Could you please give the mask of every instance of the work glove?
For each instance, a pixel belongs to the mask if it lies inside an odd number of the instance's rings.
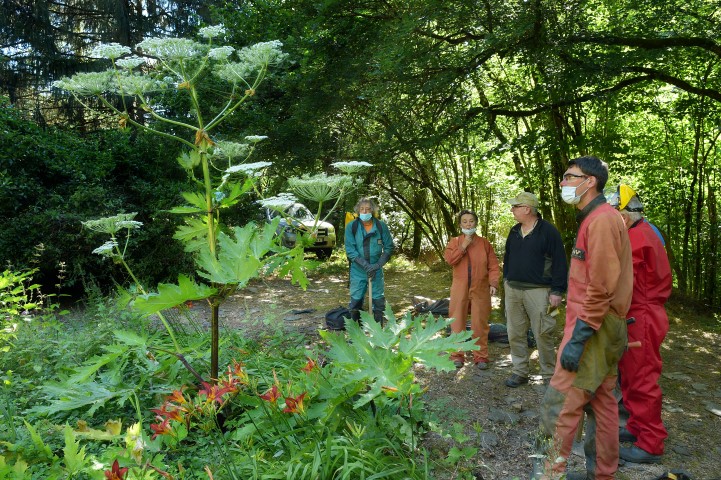
[[[359,265],[364,271],[368,272],[368,270],[370,266],[369,262],[363,257],[361,256],[357,256],[353,261]]]
[[[381,255],[378,262],[379,268],[386,264],[389,260],[391,256],[389,253],[385,252],[381,254]]]
[[[571,338],[564,347],[560,359],[561,365],[566,370],[572,372],[577,372],[579,368],[580,360],[584,351],[585,343],[596,331],[582,320],[577,318]]]
[[[371,263],[366,271],[368,275],[369,278],[374,279],[377,271],[381,268],[381,266],[380,262],[372,264]]]

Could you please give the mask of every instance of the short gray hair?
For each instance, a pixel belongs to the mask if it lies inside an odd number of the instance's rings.
[[[624,209],[620,212],[628,216],[631,222],[631,223],[635,223],[643,218],[643,205],[635,194],[628,202]]]
[[[370,197],[361,197],[357,202],[354,208],[354,213],[359,213],[360,206],[363,204],[367,204],[369,205],[374,216],[379,212],[379,207],[377,203]]]

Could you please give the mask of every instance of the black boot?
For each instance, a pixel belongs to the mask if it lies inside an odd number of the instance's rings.
[[[385,319],[384,314],[386,302],[384,297],[372,300],[372,305],[374,320],[380,324],[382,328],[385,323]]]
[[[355,299],[351,298],[348,309],[349,309],[351,315],[351,319],[360,325],[361,324],[360,317],[360,311],[362,308],[363,302],[363,298],[359,299]]]

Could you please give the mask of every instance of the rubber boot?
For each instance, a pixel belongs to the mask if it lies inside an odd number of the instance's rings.
[[[363,298],[359,299],[355,299],[351,298],[348,309],[349,309],[351,315],[351,319],[360,325],[361,324],[360,317],[360,311],[363,305]]]
[[[380,298],[374,299],[372,301],[372,305],[374,320],[379,323],[384,328],[385,320],[384,313],[386,304],[384,296]]]

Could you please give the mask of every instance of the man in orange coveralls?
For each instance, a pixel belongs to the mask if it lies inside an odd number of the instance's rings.
[[[585,409],[588,415],[588,429],[586,433],[586,478],[601,480],[613,479],[618,466],[619,452],[619,422],[617,401],[613,393],[618,374],[618,363],[627,345],[626,317],[631,301],[633,278],[631,248],[625,226],[619,213],[607,203],[602,192],[608,178],[607,165],[596,157],[586,156],[571,160],[561,182],[563,201],[576,206],[579,227],[570,262],[565,326],[554,374],[544,396],[541,412],[541,428],[552,440],[546,451],[549,460],[541,469],[535,464],[532,478],[556,478],[565,473],[575,434]]]
[[[661,418],[662,392],[658,383],[662,369],[660,346],[668,332],[669,324],[664,305],[672,292],[672,278],[670,265],[664,246],[653,228],[643,217],[643,205],[634,191],[628,185],[620,185],[616,193],[609,196],[608,202],[619,210],[627,228],[632,250],[634,278],[633,294],[628,317],[636,320],[628,326],[629,346],[637,346],[626,351],[619,364],[620,380],[624,407],[630,412],[626,427],[619,430],[620,440],[634,442],[634,446],[620,449],[620,458],[633,463],[660,463],[664,450],[664,441],[668,435]]]
[[[489,318],[491,311],[491,296],[495,294],[499,283],[500,271],[497,258],[488,240],[476,234],[478,216],[470,210],[462,210],[459,215],[460,226],[463,234],[450,240],[445,251],[444,258],[453,268],[453,277],[450,295],[449,316],[454,319],[451,327],[452,333],[464,332],[470,305],[472,335],[480,349],[473,351],[473,361],[480,370],[487,370],[489,361],[488,350]],[[457,368],[463,368],[465,352],[452,352],[451,359]]]

